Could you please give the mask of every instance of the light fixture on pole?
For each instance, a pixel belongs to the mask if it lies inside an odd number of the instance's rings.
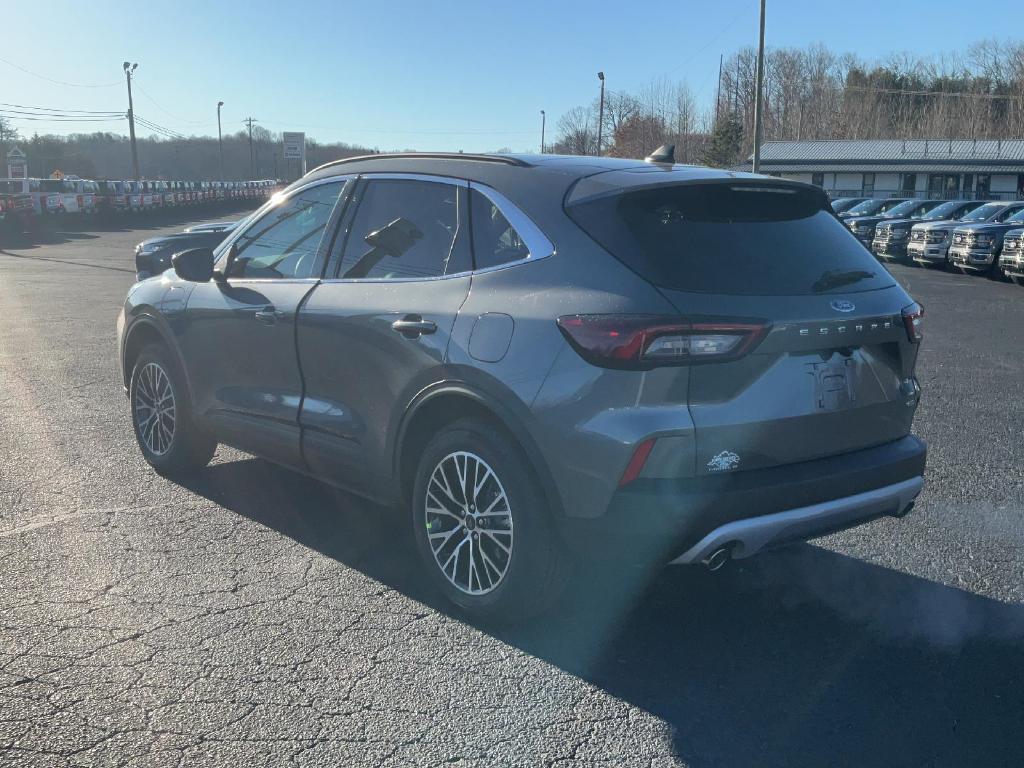
[[[600,98],[599,115],[597,139],[597,156],[601,156],[602,144],[603,112],[604,105],[605,77],[603,71],[599,71],[597,74],[601,84],[600,87]]]

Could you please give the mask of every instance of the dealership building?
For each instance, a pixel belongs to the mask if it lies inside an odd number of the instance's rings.
[[[860,140],[770,141],[762,144],[761,173],[812,183],[825,189],[833,198],[870,196],[875,197],[900,196],[951,199],[1024,199],[1024,140]],[[736,169],[750,170],[750,162]]]

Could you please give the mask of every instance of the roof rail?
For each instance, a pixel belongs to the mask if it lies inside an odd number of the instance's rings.
[[[531,167],[531,164],[519,158],[505,155],[444,152],[402,152],[400,153],[381,153],[344,158],[325,163],[314,169],[310,173],[326,168],[346,163],[382,159],[399,159],[404,158],[461,160],[490,162],[521,167]]]

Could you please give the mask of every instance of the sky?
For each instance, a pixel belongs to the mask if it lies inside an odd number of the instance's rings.
[[[472,1],[346,0],[123,2],[17,1],[4,10],[5,37],[0,52],[0,110],[18,109],[10,105],[66,110],[127,111],[123,60],[139,63],[134,82],[135,110],[138,116],[183,135],[217,135],[216,103],[223,100],[223,132],[237,132],[248,115],[272,131],[302,131],[321,141],[341,141],[381,149],[538,151],[542,109],[547,113],[547,138],[551,141],[560,114],[598,96],[597,70],[604,70],[609,90],[636,90],[655,79],[686,80],[702,107],[713,102],[720,56],[757,42],[758,0],[648,0],[644,3],[561,0]],[[1005,14],[963,12],[963,2],[767,0],[766,44],[770,47],[800,47],[820,42],[837,52],[853,52],[870,62],[904,50],[920,56],[960,50],[970,42],[1007,37]],[[124,119],[112,122],[13,121],[23,135],[107,130],[128,133]]]

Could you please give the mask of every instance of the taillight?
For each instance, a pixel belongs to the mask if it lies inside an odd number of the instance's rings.
[[[645,369],[666,365],[686,365],[733,360],[752,351],[768,332],[770,325],[759,321],[726,321],[694,319],[689,321],[679,318],[644,315],[569,315],[558,318],[557,323],[564,336],[583,358],[596,365],[613,368]]]
[[[919,343],[923,337],[923,325],[924,307],[917,303],[914,303],[902,309],[902,315],[908,338],[913,343]]]

